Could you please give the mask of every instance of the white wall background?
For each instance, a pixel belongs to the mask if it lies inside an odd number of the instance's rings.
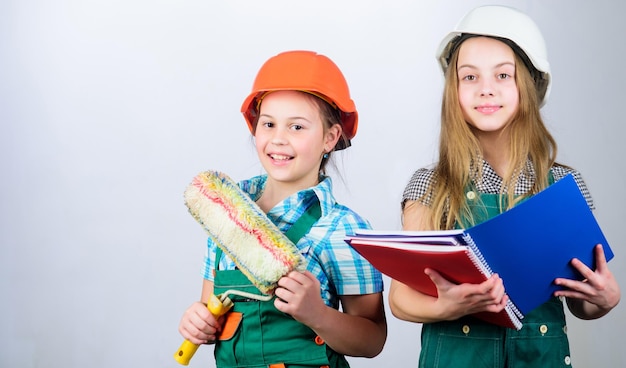
[[[418,1],[327,0],[309,1],[86,0],[72,1],[4,0],[0,10],[0,367],[177,367],[172,356],[182,340],[176,329],[184,309],[199,296],[205,235],[183,206],[182,191],[197,171],[219,169],[239,180],[261,172],[239,108],[260,65],[270,56],[287,49],[311,49],[328,55],[343,69],[360,113],[359,131],[352,148],[337,157],[343,182],[335,175],[338,198],[370,219],[377,229],[399,229],[399,199],[412,172],[435,158],[442,79],[433,54],[439,41],[467,10],[484,2],[472,0]],[[554,79],[552,96],[543,111],[546,121],[560,144],[559,159],[581,171],[595,197],[598,218],[617,256],[609,266],[626,289],[626,250],[620,235],[626,215],[623,109],[625,101],[624,44],[626,3],[615,1],[538,0],[534,1],[501,1],[526,11],[540,24],[547,42]],[[568,319],[574,365],[578,367],[624,367],[626,356],[623,342],[626,314],[623,303],[605,318],[592,322]],[[383,353],[373,360],[351,359],[354,367],[416,366],[419,349],[419,325],[398,321],[389,313],[389,337]],[[211,347],[201,347],[190,367],[213,366]]]

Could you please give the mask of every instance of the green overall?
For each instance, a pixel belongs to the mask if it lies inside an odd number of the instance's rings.
[[[331,350],[314,331],[294,319],[290,316],[277,310],[274,305],[274,298],[268,301],[260,301],[231,295],[234,305],[233,310],[228,314],[241,315],[241,320],[232,336],[220,337],[216,343],[215,350],[216,365],[220,368],[246,367],[250,368],[273,367],[303,368],[320,367],[349,367],[345,357]],[[239,270],[216,270],[222,252],[218,249],[215,270],[214,291],[216,295],[231,289],[235,289],[263,295]],[[294,244],[309,231],[312,225],[320,216],[319,202],[314,203],[285,234]]]
[[[554,298],[527,314],[523,320],[523,327],[519,331],[486,323],[469,316],[457,320],[423,324],[422,331],[422,349],[419,361],[419,367],[430,368],[488,368],[512,368],[571,367],[569,345],[563,305],[560,299]],[[479,197],[469,201],[472,214],[478,223],[501,213],[499,204],[500,194],[479,194]],[[554,180],[550,176],[550,184]]]

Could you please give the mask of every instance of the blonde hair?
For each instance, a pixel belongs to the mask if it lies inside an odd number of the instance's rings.
[[[474,181],[480,181],[482,174],[482,149],[476,137],[463,116],[458,96],[458,83],[457,64],[459,47],[451,54],[450,66],[446,69],[441,115],[441,127],[439,147],[439,159],[434,169],[434,176],[429,188],[421,199],[422,203],[429,203],[431,209],[427,213],[426,224],[433,229],[452,229],[458,223],[465,227],[473,225],[474,221],[465,198],[465,189]],[[516,67],[515,80],[519,94],[519,107],[512,120],[505,129],[509,129],[510,142],[508,171],[504,173],[501,191],[505,199],[500,202],[501,209],[505,210],[512,207],[523,198],[538,192],[548,186],[548,173],[555,161],[557,149],[556,142],[545,126],[540,114],[538,96],[534,79],[520,56],[515,52],[515,63]],[[530,174],[527,160],[531,162],[535,180],[530,191],[519,197],[515,198],[515,186],[521,174]],[[461,224],[461,218],[468,219],[470,223]]]

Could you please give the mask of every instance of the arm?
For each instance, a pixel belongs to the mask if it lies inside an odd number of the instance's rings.
[[[302,273],[294,271],[279,280],[279,287],[275,291],[277,298],[275,302],[276,308],[282,312],[287,313],[316,332],[331,348],[339,353],[350,356],[373,357],[381,352],[386,340],[387,330],[384,312],[382,293],[360,295],[340,296],[343,312],[337,310],[326,305],[320,295],[320,284],[313,274],[307,271]],[[360,336],[366,338],[354,338]]]
[[[179,324],[179,331],[184,338],[195,344],[199,344],[214,343],[216,339],[216,335],[221,331],[221,321],[216,319],[209,311],[205,303],[209,298],[213,291],[213,282],[204,279],[203,282],[201,297],[201,301],[194,302],[185,312]]]
[[[425,273],[429,276],[437,288],[438,297],[434,297],[423,294],[397,281],[392,280],[389,296],[390,308],[394,316],[400,319],[415,322],[427,323],[448,320],[454,320],[466,315],[484,311],[493,312],[500,312],[505,306],[508,298],[505,294],[503,282],[498,275],[494,275],[486,281],[480,284],[464,284],[458,285],[451,283],[434,270],[426,268]],[[419,202],[410,201],[405,204],[403,212],[403,230],[428,230],[426,222],[428,208]]]
[[[572,259],[572,265],[580,272],[584,279],[583,281],[579,281],[560,278],[555,279],[555,283],[566,288],[565,290],[555,292],[555,296],[563,296],[567,298],[567,304],[570,312],[579,318],[588,320],[600,318],[605,315],[619,303],[621,296],[619,285],[608,267],[605,255],[601,245],[600,244],[595,247],[596,264],[596,268],[595,272],[577,259]]]

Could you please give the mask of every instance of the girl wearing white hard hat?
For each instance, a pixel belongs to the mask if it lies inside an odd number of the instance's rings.
[[[549,97],[551,76],[544,39],[535,23],[525,14],[515,9],[502,6],[483,6],[470,11],[442,41],[436,54],[445,75],[445,82],[442,106],[439,160],[433,168],[423,168],[416,171],[405,189],[402,202],[403,228],[407,230],[438,230],[469,227],[495,216],[545,188],[568,174],[572,174],[591,208],[594,204],[579,171],[555,162],[557,145],[541,119],[540,110]],[[557,278],[554,282],[565,290],[556,292],[553,298],[525,316],[521,330],[503,327],[471,316],[477,313],[497,313],[504,309],[508,299],[504,283],[496,274],[481,284],[454,285],[432,269],[426,271],[437,287],[437,298],[420,293],[397,281],[392,281],[389,297],[390,308],[395,316],[404,320],[422,323],[422,348],[419,361],[419,367],[570,367],[571,363],[563,303],[560,297],[564,297],[572,314],[583,319],[596,319],[606,314],[619,303],[620,289],[608,267],[602,246],[595,247],[596,267],[594,271],[575,259],[571,263],[585,278],[586,282]]]

